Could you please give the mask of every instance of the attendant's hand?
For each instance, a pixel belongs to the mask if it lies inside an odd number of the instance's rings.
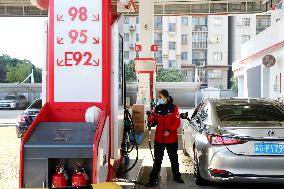
[[[169,131],[165,131],[164,134],[165,137],[167,137],[171,134],[170,133]]]

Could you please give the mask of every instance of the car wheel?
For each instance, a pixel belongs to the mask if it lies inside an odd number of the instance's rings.
[[[194,151],[194,159],[193,163],[194,173],[194,177],[196,185],[203,186],[208,185],[208,181],[202,178],[200,174],[199,167],[199,162],[198,160],[196,151]]]

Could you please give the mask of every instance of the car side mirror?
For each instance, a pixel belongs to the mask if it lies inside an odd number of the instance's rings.
[[[188,116],[188,112],[184,112],[186,113],[181,113],[180,116],[181,119],[185,119],[190,122],[191,122],[190,118]]]
[[[189,112],[184,112],[186,113],[181,113],[180,116],[181,119],[185,119],[189,120],[188,113]]]

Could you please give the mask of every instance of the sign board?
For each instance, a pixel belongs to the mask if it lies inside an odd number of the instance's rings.
[[[53,4],[54,10],[50,13],[53,17],[53,29],[52,27],[54,33],[53,38],[54,47],[53,51],[54,55],[54,102],[102,102],[102,66],[103,62],[102,57],[102,19],[102,0],[95,0],[89,1],[75,0],[71,1],[67,0],[53,0],[54,6]]]
[[[267,55],[263,57],[263,65],[267,67],[271,67],[275,65],[276,61],[276,58],[272,55]]]
[[[158,51],[158,45],[155,44],[151,46],[151,51]]]
[[[156,72],[156,68],[157,69],[155,60],[152,58],[135,58],[134,61],[134,69],[136,73],[143,72]]]
[[[135,51],[142,51],[142,46],[137,44],[135,44]]]

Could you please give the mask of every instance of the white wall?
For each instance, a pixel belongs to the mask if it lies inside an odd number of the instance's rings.
[[[241,14],[232,17],[232,28],[233,26],[232,33],[232,38],[229,40],[231,40],[233,45],[232,50],[232,60],[235,61],[240,59],[241,57],[241,51],[242,39],[242,35],[249,35],[251,36],[251,40],[256,34],[256,15],[250,14]],[[245,18],[250,18],[251,21],[250,26],[243,26],[242,23],[242,19]]]
[[[275,99],[278,97],[284,97],[283,87],[284,87],[283,83],[284,79],[284,50],[283,48],[284,44],[282,44],[282,49],[281,47],[273,48],[269,48],[270,47],[280,42],[284,42],[283,27],[284,23],[284,19],[282,19],[258,35],[252,40],[242,45],[241,55],[242,59],[249,57],[268,48],[269,50],[267,50],[263,53],[256,57],[251,59],[251,61],[243,65],[245,71],[235,72],[239,79],[239,84],[242,84],[242,76],[244,79],[244,83],[242,87],[244,92],[244,97],[249,97],[250,91],[255,89],[249,88],[248,85],[249,82],[253,82],[252,80],[258,78],[254,77],[253,79],[247,75],[247,71],[257,66],[261,66],[261,97]],[[276,63],[272,68],[267,68],[262,65],[262,61],[263,57],[268,54],[273,55],[276,59]],[[281,88],[280,85],[280,73],[281,75]],[[238,94],[241,95],[242,91]],[[250,78],[250,81],[247,80]]]
[[[219,16],[213,15],[215,16],[208,16],[208,37],[209,41],[213,41],[210,43],[208,43],[208,50],[207,54],[208,60],[208,65],[228,65],[228,16]],[[214,52],[221,52],[222,54],[222,60],[220,61],[214,61],[213,58]],[[222,24],[222,26],[216,26],[215,23],[215,18],[221,18],[223,19]],[[216,43],[216,35],[221,35],[222,37],[222,43]]]

